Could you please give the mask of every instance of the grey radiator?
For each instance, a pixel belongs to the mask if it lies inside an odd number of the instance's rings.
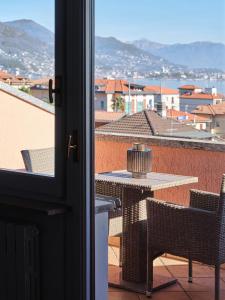
[[[40,300],[39,277],[39,233],[36,226],[22,225],[0,221],[0,300]]]

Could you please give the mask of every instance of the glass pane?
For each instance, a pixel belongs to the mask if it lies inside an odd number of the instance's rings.
[[[162,200],[180,205],[188,206],[190,202],[190,189],[196,189],[212,193],[220,193],[222,179],[225,167],[225,0],[190,0],[186,1],[174,0],[141,1],[123,0],[96,0],[95,14],[95,83],[97,98],[95,102],[95,138],[96,194],[120,199],[122,208],[110,213],[108,219],[108,242],[99,246],[99,242],[102,232],[96,225],[96,249],[100,248],[108,261],[108,271],[105,275],[105,280],[96,278],[96,292],[103,291],[107,294],[107,283],[115,287],[135,292],[126,297],[136,299],[136,291],[146,294],[145,285],[146,262],[139,258],[148,251],[147,246],[151,239],[147,243],[146,226],[146,215],[154,223],[158,224],[158,218],[154,218],[154,213],[142,200],[142,192]],[[161,277],[161,263],[170,268],[171,264],[183,266],[183,261],[161,258],[154,265],[154,287],[158,286],[161,280],[156,279]],[[125,292],[110,288],[108,298],[118,299],[125,296]],[[160,226],[167,229],[166,207],[160,218]],[[96,262],[96,273],[104,265],[103,254]],[[99,112],[98,99],[105,102],[104,112]],[[176,178],[191,180],[190,184],[186,185]],[[164,177],[166,182],[171,182],[170,189],[163,186]],[[154,191],[154,186],[160,186],[160,190]],[[147,236],[152,237],[150,229]],[[164,249],[169,246],[165,241]],[[224,189],[222,184],[222,196]],[[157,236],[157,230],[153,233]]]
[[[43,1],[29,0],[0,1],[0,111],[0,168],[20,172],[30,172],[36,174],[54,175],[54,156],[55,122],[54,103],[50,103],[49,96],[49,80],[54,79],[55,59],[54,50],[55,44],[54,25],[55,5],[54,0]]]

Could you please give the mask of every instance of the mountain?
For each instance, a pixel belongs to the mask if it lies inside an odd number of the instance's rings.
[[[96,74],[97,76],[102,74],[104,76],[110,75],[121,76],[126,76],[133,75],[137,72],[144,75],[146,73],[152,71],[161,71],[163,66],[164,67],[170,70],[177,70],[183,67],[170,62],[167,60],[138,48],[134,45],[129,43],[125,43],[120,41],[113,37],[104,38],[102,37],[96,37],[95,41],[96,53]]]
[[[167,45],[143,39],[132,42],[123,42],[113,37],[96,37],[96,51],[95,55],[96,75],[98,77],[112,76],[117,77],[135,77],[140,76],[144,77],[157,76],[161,76],[162,72],[167,75],[174,74],[182,74],[190,71],[190,75],[194,73],[208,72],[207,68],[225,70],[225,45],[217,43],[203,42],[199,42],[187,44],[179,44]],[[0,69],[5,69],[11,73],[18,74],[32,78],[49,77],[54,75],[54,33],[41,25],[31,20],[22,19],[8,22],[0,22]],[[202,70],[196,70],[198,68]]]
[[[152,54],[154,50],[157,50],[162,48],[166,46],[167,45],[155,42],[150,41],[147,39],[139,39],[141,40],[136,40],[132,42],[127,42],[134,45],[136,46],[136,47],[148,52],[150,52],[152,51]]]
[[[35,22],[28,20],[17,20],[19,21],[8,22],[4,23],[0,21],[0,67],[14,73],[18,73],[24,76],[38,77],[51,76],[53,75],[54,61],[54,34]]]
[[[184,65],[190,68],[202,68],[221,69],[225,71],[225,45],[221,43],[203,42],[197,42],[186,44],[179,44],[165,45],[157,43],[152,42],[147,40],[139,40],[131,43],[140,49],[152,54],[162,57],[167,60],[173,63],[178,64]]]
[[[36,39],[45,43],[48,45],[54,45],[54,33],[47,29],[43,26],[39,24],[38,24],[32,20],[29,20],[24,19],[20,20],[17,20],[3,23],[9,26],[15,28],[13,29],[19,30],[26,33],[27,35],[31,36]]]

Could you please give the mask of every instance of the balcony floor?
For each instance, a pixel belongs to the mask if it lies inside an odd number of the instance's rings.
[[[177,284],[160,291],[154,293],[152,299],[159,300],[186,300],[190,299],[195,300],[214,300],[214,269],[211,267],[196,263],[193,264],[193,283],[188,283],[187,278],[188,270],[188,266],[187,261],[176,258],[174,257],[168,256],[166,257],[161,257],[156,260],[154,264],[154,274],[163,276],[174,277],[178,280]],[[109,288],[109,300],[139,300],[150,299],[145,296],[135,293],[127,292],[119,289]],[[111,276],[115,269],[115,265],[118,265],[118,257],[119,251],[118,247],[110,246],[109,249],[109,271]],[[225,299],[225,270],[224,267],[221,271],[221,299]]]

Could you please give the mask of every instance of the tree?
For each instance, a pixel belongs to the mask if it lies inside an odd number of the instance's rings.
[[[124,99],[120,96],[116,97],[115,96],[112,100],[112,108],[115,112],[119,112],[118,111],[124,112],[125,108],[125,104]]]

